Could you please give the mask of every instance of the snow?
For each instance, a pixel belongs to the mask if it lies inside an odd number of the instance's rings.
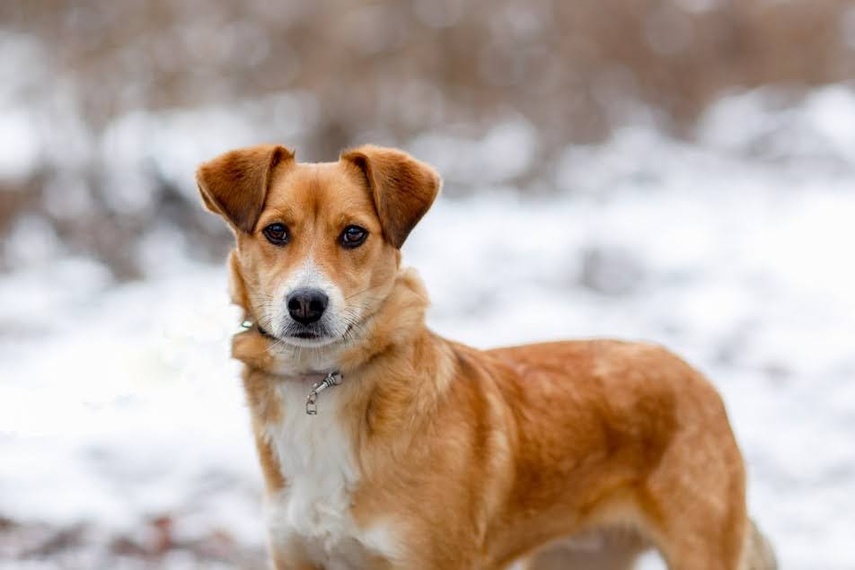
[[[434,299],[428,322],[439,333],[482,347],[557,338],[604,336],[654,340],[668,345],[708,374],[722,392],[750,470],[750,511],[774,543],[784,568],[855,568],[855,552],[849,546],[855,530],[855,269],[851,250],[855,240],[855,141],[835,118],[854,116],[855,94],[841,87],[819,89],[798,106],[783,106],[767,91],[736,94],[714,105],[701,124],[696,145],[675,141],[647,129],[627,128],[602,145],[566,148],[553,175],[559,193],[537,198],[496,190],[464,198],[442,197],[405,245],[405,263],[418,267]],[[239,314],[227,303],[225,270],[189,261],[177,236],[154,234],[140,248],[152,268],[148,281],[116,286],[95,262],[62,256],[49,248],[25,267],[0,279],[0,520],[65,528],[87,523],[93,548],[127,535],[144,544],[153,540],[151,520],[170,516],[177,539],[190,541],[221,534],[250,549],[262,550],[261,486],[236,364],[229,359],[229,336],[237,329]],[[462,153],[477,157],[489,145],[491,155],[510,157],[513,147],[537,142],[524,122],[497,126],[481,143],[468,141]],[[168,120],[164,132],[151,134],[161,156],[196,153],[170,137]],[[410,146],[431,148],[462,169],[455,154],[437,144],[461,142],[435,133]],[[531,153],[523,153],[494,175],[504,179],[530,168]],[[196,567],[192,555],[178,551],[164,557],[159,567]],[[116,126],[116,141],[151,127],[130,123]],[[19,552],[0,540],[0,560]],[[176,173],[193,171],[179,161],[169,168]],[[30,567],[60,567],[49,558]],[[470,164],[460,177],[474,176]]]
[[[160,112],[136,111],[117,118],[109,125],[100,141],[100,151],[116,176],[127,177],[129,172],[137,177],[153,175],[152,168],[160,176],[175,183],[177,188],[192,193],[195,201],[196,184],[187,184],[187,180],[193,180],[196,168],[200,162],[233,148],[272,141],[301,139],[316,124],[318,111],[315,98],[302,92],[275,94],[247,102],[228,106],[214,105]],[[131,202],[126,209],[142,208],[146,205],[133,203],[145,200],[146,195],[137,189],[147,181],[134,178],[127,182],[122,182],[136,187],[116,189],[119,204]]]
[[[497,124],[488,131],[483,138],[473,140],[469,138],[444,132],[428,132],[416,138],[407,148],[410,152],[435,167],[443,174],[445,185],[478,186],[483,189],[484,185],[505,183],[525,174],[533,167],[538,148],[538,137],[533,125],[522,117],[513,117]]]
[[[15,113],[0,115],[0,140],[2,144],[0,148],[0,179],[17,179],[22,178],[33,168],[37,161],[39,146],[32,133],[31,128],[34,118],[31,114],[25,111],[20,111]]]

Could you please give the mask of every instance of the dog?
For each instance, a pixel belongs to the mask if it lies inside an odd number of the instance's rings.
[[[244,312],[246,329],[233,337],[232,353],[244,366],[242,376],[265,487],[265,506],[271,556],[275,569],[376,569],[630,568],[642,549],[656,548],[670,569],[755,570],[776,568],[772,549],[747,515],[745,467],[720,397],[708,380],[678,357],[657,345],[609,340],[554,342],[482,351],[439,337],[424,325],[428,296],[415,271],[401,266],[401,247],[440,191],[441,178],[432,167],[399,150],[368,145],[343,152],[335,163],[301,163],[292,151],[280,145],[263,145],[227,152],[198,167],[197,181],[204,206],[225,219],[237,241],[228,258],[231,298]]]

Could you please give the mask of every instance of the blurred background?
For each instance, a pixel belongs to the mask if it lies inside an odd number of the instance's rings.
[[[192,175],[198,163],[234,146],[282,141],[304,160],[334,160],[341,149],[366,142],[403,147],[437,167],[446,179],[442,199],[405,246],[405,260],[420,269],[435,300],[429,323],[442,333],[480,346],[573,336],[620,336],[664,341],[709,374],[723,391],[750,468],[752,510],[776,543],[785,568],[854,568],[855,554],[847,543],[855,528],[855,292],[855,4],[849,0],[360,0],[207,2],[183,0],[141,2],[31,0],[0,3],[0,568],[261,568],[265,564],[259,482],[235,366],[228,358],[228,339],[239,316],[227,303],[222,262],[232,239],[221,222],[201,209]]]

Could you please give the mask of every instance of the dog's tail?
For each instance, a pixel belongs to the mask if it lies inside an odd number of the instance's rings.
[[[747,535],[746,548],[741,570],[777,570],[778,566],[776,558],[770,542],[761,532],[752,519]]]

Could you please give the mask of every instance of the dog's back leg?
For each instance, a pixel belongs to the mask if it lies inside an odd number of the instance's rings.
[[[724,430],[728,429],[725,423],[720,432],[708,431],[687,425],[674,441],[640,488],[640,502],[648,529],[670,570],[741,570],[747,550],[750,546],[750,526],[745,499],[745,472],[735,441]]]

